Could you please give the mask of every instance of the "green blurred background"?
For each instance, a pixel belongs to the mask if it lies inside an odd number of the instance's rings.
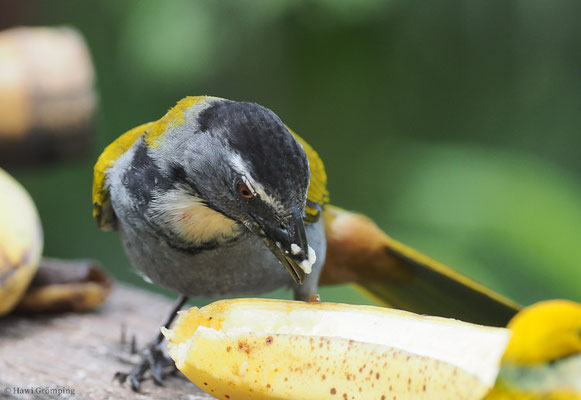
[[[203,94],[257,102],[270,108],[317,149],[326,163],[333,203],[368,214],[389,234],[522,303],[557,297],[581,300],[581,51],[581,1],[503,0],[424,1],[396,0],[221,0],[58,1],[14,1],[1,6],[0,28],[22,25],[70,25],[80,30],[87,40],[97,72],[100,102],[96,142],[90,157],[35,169],[9,169],[35,198],[45,227],[47,256],[96,258],[119,279],[153,289],[133,272],[114,233],[99,233],[91,216],[92,167],[101,150],[116,137],[133,126],[161,117],[182,96]],[[322,290],[323,300],[369,302],[344,285]],[[290,297],[289,290],[268,295]]]

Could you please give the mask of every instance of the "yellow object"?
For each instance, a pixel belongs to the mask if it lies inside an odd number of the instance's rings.
[[[501,328],[485,327],[443,318],[421,316],[401,311],[376,307],[326,303],[311,303],[256,299],[221,300],[201,309],[193,308],[180,314],[173,330],[163,330],[169,341],[169,351],[177,366],[184,374],[201,388],[219,399],[299,399],[303,400],[342,399],[481,399],[495,382],[500,360],[508,339],[508,330]]]
[[[494,389],[488,396],[487,400],[581,400],[581,304],[565,300],[551,300],[538,303],[523,310],[512,319],[508,326],[512,332],[511,337],[503,358],[500,373]]]
[[[0,312],[0,316],[9,312],[14,308],[25,292],[37,269],[42,251],[43,240],[42,229],[36,208],[32,200],[24,188],[2,169],[0,169]]]
[[[145,130],[145,141],[148,147],[157,147],[160,140],[163,140],[163,135],[169,129],[178,127],[185,122],[184,114],[187,109],[193,106],[204,103],[208,97],[205,96],[195,96],[191,97],[187,97],[181,100],[160,119],[152,124],[150,128]]]
[[[553,300],[539,303],[523,310],[511,320],[508,327],[513,333],[504,357],[504,362],[514,364],[531,365],[553,361],[576,354],[581,353],[581,304],[566,300]]]

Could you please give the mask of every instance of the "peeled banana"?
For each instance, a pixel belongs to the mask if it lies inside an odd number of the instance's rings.
[[[0,316],[11,311],[21,299],[36,272],[42,252],[43,242],[43,235],[39,217],[35,206],[29,195],[20,184],[0,168]]]
[[[200,309],[195,308],[181,312],[173,330],[162,330],[169,341],[169,353],[180,370],[197,385],[218,399],[300,399],[304,400],[341,399],[482,399],[494,384],[499,370],[499,363],[509,338],[509,331],[503,328],[486,327],[444,318],[423,316],[392,309],[329,303],[311,303],[257,299],[237,299],[216,302]]]

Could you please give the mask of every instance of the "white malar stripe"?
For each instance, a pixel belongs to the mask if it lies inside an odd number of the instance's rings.
[[[223,242],[233,237],[238,235],[237,223],[233,220],[205,206],[201,200],[182,190],[175,189],[160,195],[153,200],[151,208],[153,212],[152,219],[157,223],[165,227],[183,239],[195,245],[199,245],[212,241]]]

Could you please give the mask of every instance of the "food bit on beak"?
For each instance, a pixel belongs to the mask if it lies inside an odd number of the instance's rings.
[[[302,260],[298,265],[306,274],[310,274],[312,271],[312,267],[316,261],[316,254],[314,250],[309,246],[308,247],[307,259]],[[296,256],[302,252],[302,248],[293,242],[291,245],[291,253]]]
[[[305,282],[306,276],[312,272],[312,268],[316,260],[316,255],[314,250],[308,245],[307,238],[303,222],[303,213],[299,208],[295,207],[292,214],[284,220],[276,224],[266,221],[260,219],[260,217],[254,216],[256,223],[251,229],[258,234],[260,229],[267,232],[261,235],[265,243],[279,261],[289,273],[294,281],[301,286]]]
[[[294,243],[292,243],[291,246],[291,253],[294,255],[296,255],[300,253],[301,249],[301,247]]]
[[[303,271],[307,274],[310,274],[312,271],[312,267],[316,261],[316,254],[314,250],[309,246],[308,247],[308,258],[300,262],[299,266],[300,266]],[[291,247],[291,251],[293,251],[292,246]]]

